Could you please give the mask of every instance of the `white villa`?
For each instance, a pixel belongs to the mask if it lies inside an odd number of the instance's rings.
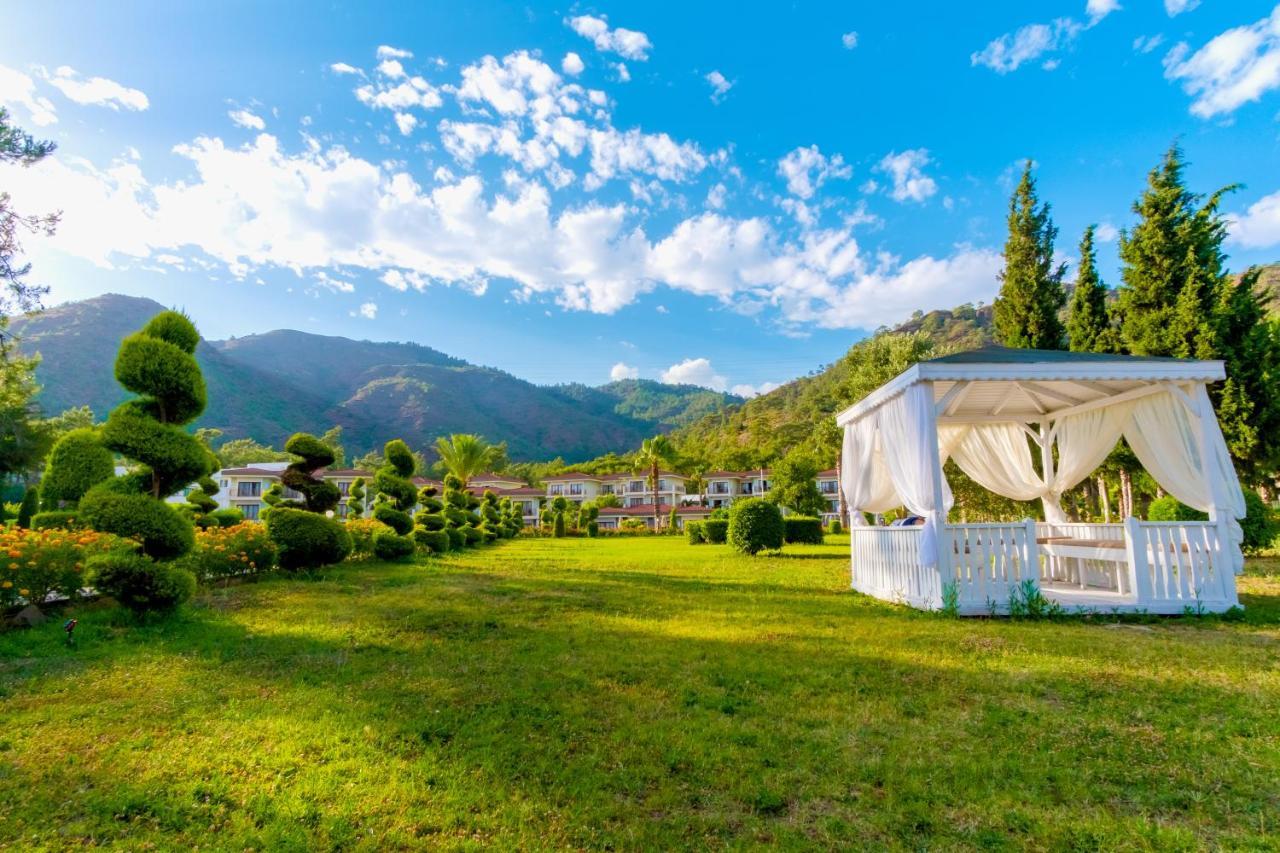
[[[921,608],[953,607],[965,614],[1007,611],[1012,597],[1034,584],[1044,597],[1065,607],[1175,614],[1188,610],[1221,612],[1238,604],[1234,576],[1243,569],[1239,520],[1245,513],[1243,494],[1207,393],[1207,384],[1225,378],[1222,362],[989,347],[919,363],[837,416],[844,433],[842,479],[851,522],[851,584],[858,591]],[[1206,522],[1149,522],[1128,518],[1118,524],[1085,524],[1066,519],[1059,496],[1095,471],[1122,437],[1157,483],[1180,502],[1209,514]],[[952,496],[942,468],[948,458],[982,487],[1016,500],[1042,500],[1046,522],[949,524]],[[866,516],[903,506],[923,521],[918,527],[869,527]]]

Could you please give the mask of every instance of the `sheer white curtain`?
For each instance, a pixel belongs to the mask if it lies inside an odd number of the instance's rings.
[[[1012,423],[985,423],[964,427],[951,451],[951,459],[974,481],[988,490],[1015,500],[1028,501],[1042,497],[1046,490],[1044,482],[1034,467],[1027,434],[1019,425]],[[956,427],[948,427],[948,432]]]
[[[1082,481],[1100,466],[1117,444],[1130,420],[1133,403],[1119,403],[1114,405],[1066,416],[1055,422],[1054,429],[1058,451],[1054,476],[1050,489],[1055,498]]]
[[[874,413],[845,427],[842,455],[842,487],[850,512],[850,524],[866,525],[864,512],[880,513],[902,504],[886,469],[878,444],[878,419]]]
[[[929,383],[915,383],[900,395],[881,406],[876,415],[883,460],[893,486],[907,508],[925,519],[920,546],[921,566],[934,567],[937,563],[938,530],[952,504],[950,489],[941,475],[932,387]],[[941,487],[941,495],[935,485],[935,472]]]
[[[1199,412],[1192,413],[1183,402],[1170,393],[1160,393],[1142,398],[1134,404],[1130,423],[1123,434],[1143,466],[1161,486],[1179,501],[1193,508],[1226,518],[1233,562],[1238,562],[1239,547],[1243,537],[1236,519],[1244,517],[1246,510],[1242,491],[1219,427],[1210,407],[1200,410],[1210,412],[1210,417],[1201,417]],[[1201,385],[1195,397],[1203,396],[1204,405],[1208,406],[1207,393]],[[1203,438],[1205,451],[1203,459],[1199,444]]]

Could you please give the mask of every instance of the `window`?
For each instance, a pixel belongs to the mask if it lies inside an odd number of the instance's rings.
[[[220,480],[220,485],[222,489],[226,489],[229,485],[229,481],[225,479]]]
[[[237,484],[237,488],[236,497],[259,497],[261,493],[261,481],[242,481]]]
[[[301,500],[303,497],[301,493],[289,487],[283,487],[283,493],[284,497],[291,500]]]
[[[820,493],[825,494],[835,494],[837,490],[837,483],[834,481],[820,481],[818,485]]]
[[[584,484],[580,483],[571,483],[569,487],[569,494],[575,496],[581,496],[584,492]]]
[[[351,483],[351,481],[340,481],[338,484],[338,488],[340,495],[344,497],[348,496]]]
[[[828,511],[832,513],[838,513],[839,509],[839,504],[838,500],[828,500]]]
[[[645,484],[643,480],[633,480],[628,483],[628,491],[635,492],[643,491],[645,487]]]
[[[242,505],[240,508],[246,520],[257,520],[259,517],[259,504],[254,503]]]
[[[337,514],[339,518],[345,519],[348,514],[348,505],[344,502],[338,504],[337,510]]]
[[[563,485],[559,484],[554,484],[549,487],[549,495],[556,496],[563,495],[564,493]]]
[[[710,489],[710,493],[718,495],[726,495],[730,493],[730,484],[727,482],[721,481],[711,482]]]
[[[614,494],[614,485],[610,484],[602,484],[600,488],[601,494]]]

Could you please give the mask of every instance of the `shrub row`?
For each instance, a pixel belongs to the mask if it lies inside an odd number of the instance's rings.
[[[822,544],[824,535],[820,518],[801,516],[789,516],[784,518],[784,539],[787,544]]]
[[[727,540],[729,521],[715,518],[699,521],[690,520],[685,522],[685,529],[686,537],[691,544],[724,544]]]

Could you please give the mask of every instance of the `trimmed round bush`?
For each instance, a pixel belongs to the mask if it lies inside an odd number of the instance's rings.
[[[802,544],[822,544],[824,540],[821,520],[819,518],[803,516],[790,516],[784,518],[784,539],[785,543]]]
[[[735,502],[731,508],[727,534],[727,543],[741,553],[753,555],[761,551],[782,549],[784,542],[784,524],[781,512],[777,505],[762,498],[749,498]]]
[[[414,553],[415,543],[413,539],[407,536],[403,536],[390,531],[375,534],[373,541],[373,550],[374,556],[381,560],[393,561],[406,559]]]
[[[153,611],[170,611],[191,597],[196,587],[196,579],[191,573],[171,563],[158,563],[142,555],[126,553],[111,553],[92,558],[87,565],[92,584],[100,592],[109,596],[134,613]]]
[[[418,526],[414,532],[413,537],[419,546],[434,554],[440,554],[451,550],[450,538],[447,531],[442,529],[430,530]]]
[[[243,513],[239,508],[228,507],[228,508],[218,509],[208,513],[208,518],[215,522],[217,526],[225,528],[233,526],[245,520]]]
[[[1149,521],[1167,522],[1184,521],[1199,521],[1207,519],[1207,514],[1193,509],[1179,502],[1176,498],[1168,495],[1155,499],[1149,504],[1147,516]]]
[[[689,520],[685,522],[684,531],[689,544],[706,544],[704,521]]]
[[[843,525],[839,519],[833,519],[828,528],[828,532],[833,535],[838,535],[843,533]]]
[[[190,550],[194,543],[193,523],[172,506],[145,494],[123,492],[118,489],[127,487],[116,479],[94,487],[81,500],[78,512],[81,522],[94,530],[113,533],[118,536],[140,541],[143,553],[156,560],[170,560],[178,557]]]
[[[289,572],[339,563],[352,552],[352,540],[342,524],[323,515],[291,507],[279,506],[272,510],[266,522],[267,529],[278,550],[278,561],[281,568]]]
[[[707,543],[714,544],[725,544],[727,540],[729,521],[722,518],[710,518],[702,522],[703,530],[703,534]]]
[[[45,508],[52,511],[76,504],[90,488],[112,477],[114,473],[113,454],[101,443],[96,430],[89,428],[79,428],[66,433],[52,446],[41,483],[41,495]]]
[[[82,526],[77,521],[78,512],[70,510],[60,510],[56,511],[48,511],[39,513],[32,517],[31,524],[31,530],[52,529],[74,530]]]

